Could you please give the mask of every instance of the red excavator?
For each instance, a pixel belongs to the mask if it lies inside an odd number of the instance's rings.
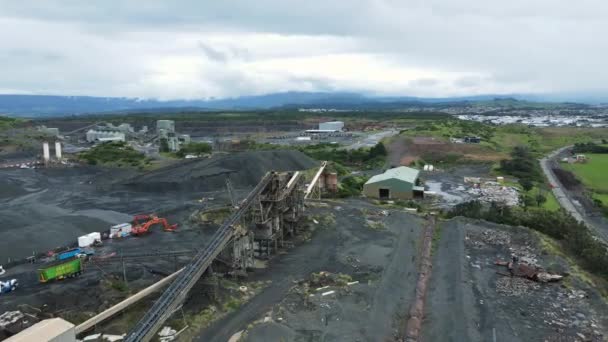
[[[165,218],[160,218],[153,214],[149,215],[136,215],[133,220],[133,224],[131,234],[136,236],[144,234],[148,232],[152,226],[159,224],[163,226],[164,231],[172,232],[177,229],[177,224],[170,225]]]

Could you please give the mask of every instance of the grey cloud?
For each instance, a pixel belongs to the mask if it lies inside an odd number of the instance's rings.
[[[149,74],[148,66],[135,60],[113,61],[125,48],[140,44],[145,46],[163,43],[159,37],[169,42],[172,35],[186,33],[200,37],[199,50],[209,61],[227,66],[206,77],[225,93],[241,94],[245,92],[291,90],[280,87],[344,90],[339,87],[365,88],[364,84],[344,84],[328,75],[326,79],[315,77],[296,77],[285,71],[282,82],[266,83],[254,81],[261,75],[247,74],[229,67],[235,63],[254,62],[259,56],[241,47],[238,37],[230,44],[217,45],[205,39],[208,33],[242,34],[247,33],[271,33],[284,37],[325,36],[352,40],[356,46],[343,53],[375,54],[383,62],[399,67],[483,75],[460,77],[447,83],[458,89],[476,91],[503,89],[507,91],[608,91],[608,69],[604,66],[608,56],[608,41],[601,38],[608,35],[608,2],[600,0],[582,0],[575,3],[550,0],[513,0],[499,4],[481,0],[444,1],[384,0],[289,1],[277,0],[238,1],[234,0],[214,1],[107,0],[102,2],[47,0],[43,2],[30,0],[15,1],[0,0],[0,18],[34,28],[26,37],[42,36],[45,41],[31,40],[30,54],[14,55],[3,50],[15,45],[15,51],[27,51],[19,40],[3,39],[0,53],[4,66],[0,66],[3,88],[35,91],[42,88],[66,92],[76,89],[85,89],[99,95],[126,87],[137,94],[136,85]],[[404,89],[422,87],[441,96],[446,81],[433,76],[407,82]],[[85,50],[95,44],[90,56],[74,50],[67,42],[56,43],[72,33],[77,34]],[[13,68],[25,62],[32,64],[32,72],[8,78]],[[141,60],[147,61],[153,51],[158,59],[170,54],[161,47],[142,54]],[[305,56],[315,53],[315,46],[293,52]],[[139,41],[129,36],[147,32],[150,41]],[[182,47],[175,47],[171,54],[191,53]],[[49,80],[40,80],[39,73],[51,75]],[[376,91],[370,84],[368,91]],[[81,87],[89,83],[98,85]]]
[[[440,81],[436,79],[427,78],[423,78],[421,79],[417,79],[413,81],[410,81],[408,85],[411,87],[432,87],[437,85],[441,82]]]
[[[198,45],[205,55],[207,57],[212,60],[220,62],[225,62],[228,60],[228,56],[224,53],[204,43],[199,41]]]

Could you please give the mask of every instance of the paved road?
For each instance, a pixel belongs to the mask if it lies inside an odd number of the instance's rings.
[[[599,237],[606,242],[608,239],[608,234],[591,221],[582,208],[575,206],[571,198],[564,189],[552,170],[552,165],[555,161],[553,160],[560,154],[573,146],[566,146],[554,151],[540,160],[542,170],[552,186],[552,191],[560,205],[578,221],[585,224],[590,229]]]

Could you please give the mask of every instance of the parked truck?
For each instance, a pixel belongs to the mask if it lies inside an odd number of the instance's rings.
[[[55,263],[45,267],[38,270],[39,281],[43,283],[54,280],[59,280],[73,277],[77,276],[81,274],[83,269],[82,264],[82,260],[79,258],[74,258],[67,260],[60,260]]]
[[[81,253],[81,249],[79,248],[75,248],[70,250],[59,253],[56,255],[56,259],[59,260],[66,260],[74,257]]]
[[[17,288],[18,284],[18,282],[16,279],[12,279],[7,281],[1,281],[0,279],[0,294],[8,293],[13,291]]]

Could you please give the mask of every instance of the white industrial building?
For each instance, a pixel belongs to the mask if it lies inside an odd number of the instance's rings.
[[[335,132],[339,132],[343,130],[344,128],[344,122],[340,121],[333,121],[329,122],[325,122],[319,123],[319,131]]]
[[[166,132],[171,132],[171,133],[175,132],[175,122],[172,120],[157,120],[157,126],[156,124],[157,132],[159,135],[163,129]]]
[[[90,129],[86,134],[86,138],[87,142],[97,142],[118,141],[126,141],[125,133],[117,131],[101,130]]]

